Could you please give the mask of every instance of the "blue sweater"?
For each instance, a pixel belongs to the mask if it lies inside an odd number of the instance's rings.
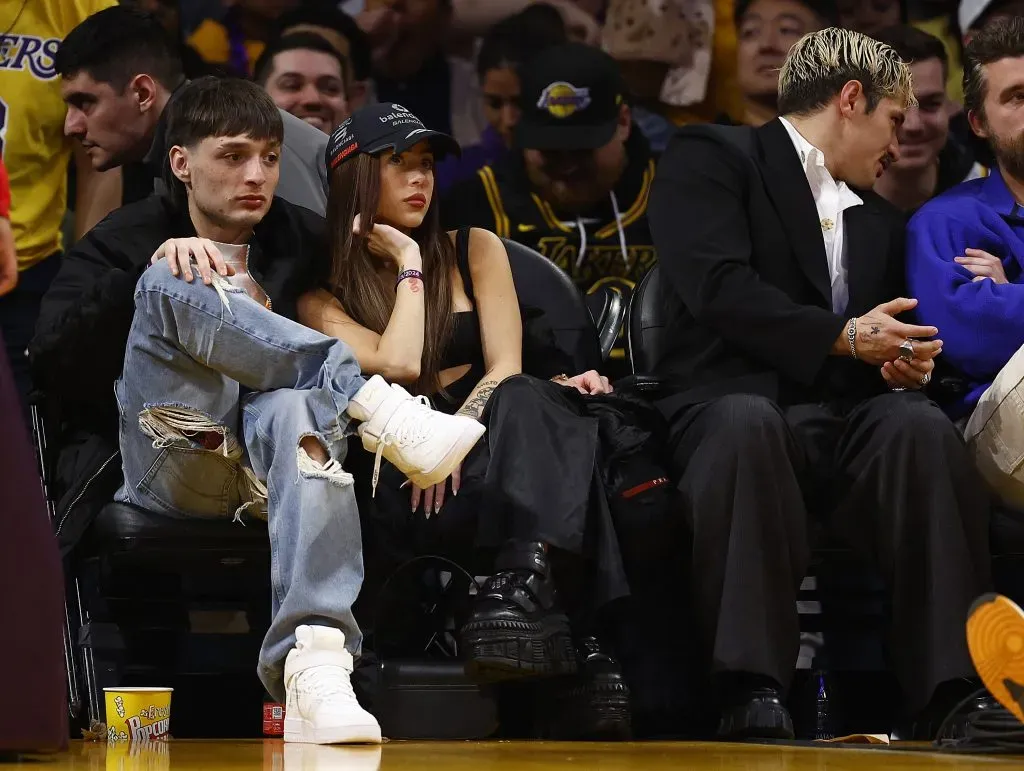
[[[919,302],[917,313],[922,323],[939,327],[939,338],[944,341],[943,357],[969,379],[971,388],[966,398],[949,410],[955,418],[968,413],[1005,364],[1024,344],[1024,209],[1017,204],[997,170],[988,177],[969,181],[953,188],[924,205],[908,224],[906,263],[908,290]],[[953,261],[968,248],[982,249],[1000,258],[1009,283],[1001,286],[990,280],[974,282],[971,272]]]

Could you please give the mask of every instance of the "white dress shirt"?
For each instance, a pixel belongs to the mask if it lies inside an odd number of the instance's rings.
[[[837,183],[826,168],[824,154],[805,139],[787,119],[779,117],[781,122],[791,138],[808,181],[814,199],[821,228],[831,282],[832,298],[832,310],[839,315],[845,311],[849,299],[848,280],[848,260],[844,240],[844,213],[846,209],[863,204],[863,200],[842,181]]]

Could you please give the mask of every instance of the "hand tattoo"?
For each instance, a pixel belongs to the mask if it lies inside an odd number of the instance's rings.
[[[479,384],[473,393],[463,406],[456,414],[473,418],[474,419],[479,419],[493,392],[499,384],[497,381],[489,380]]]
[[[880,326],[876,325],[872,325],[871,328],[871,335],[876,335],[880,334],[881,330]]]

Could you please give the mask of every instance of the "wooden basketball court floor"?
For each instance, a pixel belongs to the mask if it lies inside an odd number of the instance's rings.
[[[68,752],[58,755],[25,757],[10,764],[0,763],[0,770],[48,771],[62,769],[89,771],[218,771],[222,770],[293,771],[548,771],[591,768],[601,771],[673,771],[711,769],[741,769],[745,771],[844,771],[936,768],[966,771],[1000,768],[1024,768],[1024,757],[975,756],[859,748],[777,746],[671,742],[629,743],[469,742],[390,742],[381,747],[327,747],[283,743],[279,740],[251,741],[172,740],[160,746],[141,749],[98,743],[73,742]]]

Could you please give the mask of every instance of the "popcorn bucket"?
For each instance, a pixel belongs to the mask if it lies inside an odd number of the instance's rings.
[[[106,720],[108,742],[112,744],[161,741],[169,737],[169,729],[172,688],[105,688]]]

